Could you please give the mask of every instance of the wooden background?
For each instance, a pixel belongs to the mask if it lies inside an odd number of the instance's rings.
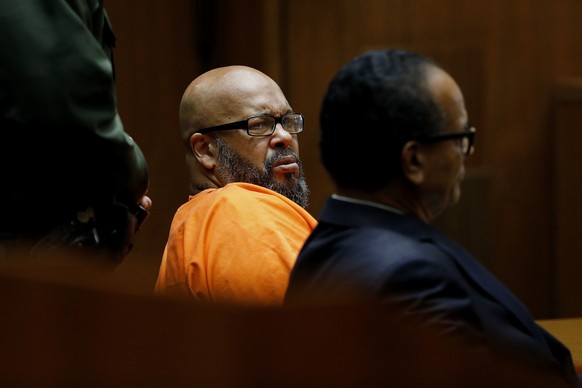
[[[364,50],[389,47],[415,50],[433,57],[456,79],[464,92],[471,123],[477,127],[476,151],[470,162],[461,202],[434,223],[459,241],[492,271],[528,306],[536,318],[582,315],[582,282],[582,226],[577,222],[582,216],[580,197],[582,166],[578,127],[582,121],[582,103],[576,78],[582,76],[582,55],[579,42],[582,35],[582,1],[574,0],[171,0],[105,1],[117,37],[116,60],[119,109],[127,130],[141,146],[149,162],[151,173],[150,194],[154,202],[153,214],[140,233],[132,253],[114,274],[116,280],[147,292],[152,289],[173,213],[187,198],[187,176],[178,128],[178,105],[184,88],[201,72],[221,65],[244,64],[263,70],[280,84],[293,108],[306,116],[306,131],[300,135],[300,149],[312,195],[310,210],[315,217],[333,188],[318,161],[318,108],[328,82],[341,65]],[[362,133],[360,147],[374,140]]]

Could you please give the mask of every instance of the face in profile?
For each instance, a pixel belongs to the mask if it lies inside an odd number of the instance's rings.
[[[461,183],[465,175],[465,156],[458,138],[432,144],[425,154],[428,159],[426,179],[423,183],[424,201],[433,216],[440,214],[449,206],[457,203],[461,195]],[[432,66],[427,72],[427,81],[435,100],[442,110],[447,123],[442,133],[467,131],[467,115],[461,90],[453,79],[445,71]]]

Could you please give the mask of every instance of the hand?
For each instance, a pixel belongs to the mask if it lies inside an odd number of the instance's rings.
[[[134,215],[136,219],[135,232],[137,232],[148,217],[150,211],[152,207],[152,201],[150,197],[145,194],[140,200],[136,207],[136,211]]]
[[[153,203],[150,197],[146,195],[144,195],[141,199],[139,203],[139,205],[146,209],[148,211],[150,211]]]

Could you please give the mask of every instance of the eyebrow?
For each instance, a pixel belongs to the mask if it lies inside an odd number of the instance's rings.
[[[280,117],[290,113],[298,113],[291,109],[287,109],[284,113],[279,116],[273,116],[271,113],[263,111],[262,113],[258,113],[258,114],[252,116],[257,116],[266,115],[274,117]]]

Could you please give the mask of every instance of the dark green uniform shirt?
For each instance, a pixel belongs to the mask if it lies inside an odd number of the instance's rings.
[[[55,222],[89,206],[105,206],[110,202],[135,203],[143,196],[148,184],[146,162],[138,146],[124,130],[116,108],[114,75],[111,51],[114,40],[101,0],[1,0],[0,5],[0,229],[24,229]]]

